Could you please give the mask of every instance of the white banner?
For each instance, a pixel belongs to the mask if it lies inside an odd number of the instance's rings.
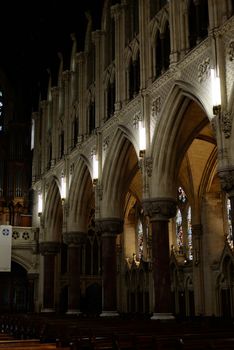
[[[0,271],[9,272],[11,271],[11,260],[12,242],[12,226],[10,225],[0,225]]]

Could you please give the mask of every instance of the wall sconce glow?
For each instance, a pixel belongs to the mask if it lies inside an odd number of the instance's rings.
[[[144,156],[146,148],[146,131],[142,121],[139,121],[139,147],[140,151],[139,156],[142,157]]]
[[[40,216],[42,213],[42,209],[43,205],[42,200],[42,194],[40,194],[42,193],[38,194],[38,215]]]
[[[214,115],[216,115],[220,112],[221,106],[221,99],[220,82],[220,78],[216,75],[215,70],[216,69],[211,69],[211,77],[212,91],[213,107],[213,111]]]
[[[61,197],[62,201],[64,201],[66,197],[66,180],[64,176],[62,174],[61,181]]]
[[[93,157],[93,183],[96,184],[98,179],[98,162],[96,154],[94,154]]]

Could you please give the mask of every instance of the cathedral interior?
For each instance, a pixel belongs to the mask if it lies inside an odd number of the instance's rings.
[[[168,320],[201,317],[234,319],[234,255],[233,246],[234,210],[234,0],[104,0],[99,5],[99,18],[90,12],[86,12],[82,39],[76,27],[66,36],[59,32],[56,43],[63,39],[63,48],[56,47],[56,59],[44,62],[52,47],[52,33],[43,49],[38,44],[39,28],[44,28],[39,41],[45,40],[47,27],[39,19],[25,51],[20,53],[20,42],[2,44],[12,58],[0,61],[0,226],[11,225],[12,231],[11,271],[0,271],[0,313],[34,313],[99,316],[103,319],[123,315],[136,315],[154,320]],[[31,62],[34,53],[41,65],[36,71]],[[66,13],[74,21],[78,20],[71,7]],[[45,17],[49,20],[53,13],[52,5]],[[27,34],[27,28],[23,28],[21,35]]]

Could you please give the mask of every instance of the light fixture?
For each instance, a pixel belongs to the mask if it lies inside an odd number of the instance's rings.
[[[97,155],[95,154],[93,154],[93,184],[96,185],[98,180],[98,162]]]
[[[38,216],[41,216],[42,212],[42,206],[43,208],[42,199],[42,195],[40,192],[38,195]]]
[[[214,115],[218,115],[220,113],[221,109],[221,98],[220,83],[220,79],[217,75],[215,71],[215,69],[211,69],[211,80],[212,90],[213,108],[213,113]]]
[[[139,157],[143,157],[145,155],[146,145],[146,131],[142,121],[139,121]]]
[[[61,199],[63,204],[65,202],[66,194],[66,177],[65,179],[64,175],[62,175],[61,180]]]

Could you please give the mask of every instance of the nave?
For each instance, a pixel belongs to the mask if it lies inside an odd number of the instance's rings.
[[[223,319],[198,317],[193,319],[169,321],[153,320],[136,317],[132,318],[128,315],[123,315],[119,318],[81,317],[52,315],[26,314],[3,314],[0,318],[0,325],[1,329],[0,338],[0,349],[11,350],[15,349],[40,350],[58,349],[69,350],[159,350],[203,350],[207,349],[222,350],[234,349],[234,341],[233,334],[234,326],[232,321],[228,321]]]

